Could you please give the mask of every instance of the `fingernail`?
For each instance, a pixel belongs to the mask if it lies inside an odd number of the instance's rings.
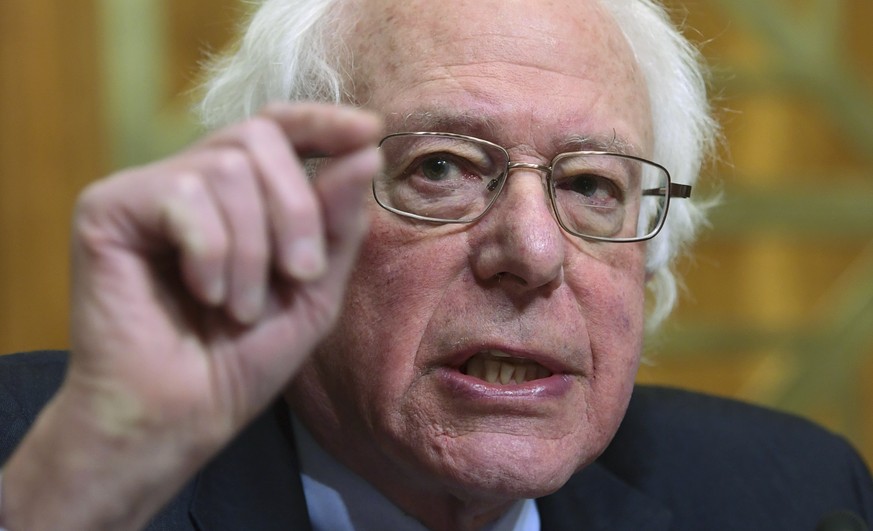
[[[206,288],[206,298],[208,303],[214,306],[218,305],[225,299],[225,283],[223,277],[217,276],[209,281],[208,282]]]
[[[294,241],[287,251],[284,262],[288,273],[295,278],[305,281],[314,280],[322,275],[326,267],[326,260],[324,247],[320,238],[302,238]]]
[[[264,307],[266,294],[264,285],[250,287],[244,294],[234,312],[234,316],[242,323],[249,324],[255,322],[260,316]]]

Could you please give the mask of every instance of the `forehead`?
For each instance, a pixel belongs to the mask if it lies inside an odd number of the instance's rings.
[[[490,129],[489,133],[500,134],[509,123],[518,138],[493,140],[522,142],[549,135],[547,129],[569,136],[611,136],[646,149],[650,141],[650,114],[645,84],[632,52],[618,26],[596,0],[457,0],[442,2],[411,0],[363,0],[351,44],[355,59],[352,71],[356,101],[386,114],[390,128],[397,130],[415,126],[415,117],[427,118],[421,127],[433,130],[432,123],[468,125]],[[482,134],[481,130],[463,129],[470,134]]]

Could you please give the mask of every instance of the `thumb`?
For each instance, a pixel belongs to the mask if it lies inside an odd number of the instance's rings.
[[[329,267],[326,280],[332,283],[338,282],[342,285],[351,268],[362,240],[368,229],[367,203],[372,187],[372,179],[381,168],[382,161],[380,152],[374,146],[360,150],[330,164],[319,171],[314,180],[314,187],[322,205]]]

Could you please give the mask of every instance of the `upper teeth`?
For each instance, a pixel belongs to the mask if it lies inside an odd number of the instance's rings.
[[[490,383],[499,383],[504,385],[514,382],[518,384],[550,376],[551,372],[540,365],[529,360],[514,357],[501,351],[490,350],[479,353],[470,358],[462,369],[465,374],[484,380]]]

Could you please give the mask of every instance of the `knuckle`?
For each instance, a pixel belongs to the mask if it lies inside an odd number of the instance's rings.
[[[74,207],[73,236],[85,249],[92,249],[97,248],[108,239],[108,233],[104,226],[107,215],[107,204],[108,196],[105,183],[97,182],[90,185],[78,196]]]
[[[205,263],[215,264],[225,261],[228,255],[230,248],[230,244],[226,234],[222,231],[216,231],[206,237],[204,243],[197,253],[197,259]]]
[[[320,209],[318,196],[311,182],[302,175],[293,176],[289,175],[287,181],[287,185],[283,190],[279,190],[279,194],[275,198],[287,212],[291,217],[302,216],[313,216],[318,214]]]
[[[248,237],[238,239],[235,243],[235,249],[234,251],[237,255],[237,259],[245,263],[254,264],[266,263],[268,260],[268,247],[266,243],[262,238],[251,235]]]
[[[75,206],[75,212],[90,213],[102,212],[113,203],[113,199],[117,199],[120,191],[131,183],[142,179],[142,175],[147,172],[147,167],[134,167],[119,171],[106,177],[93,181],[83,188],[76,199]]]
[[[277,137],[281,135],[281,127],[274,121],[264,116],[255,116],[239,124],[239,134],[242,141],[246,144],[250,144],[254,142],[263,142],[265,138],[273,137]]]
[[[119,222],[130,214],[124,204],[129,201],[129,195],[126,191],[131,180],[137,180],[142,172],[139,168],[135,168],[122,171],[108,177],[93,182],[87,185],[78,195],[73,206],[72,237],[86,248],[96,248],[105,243],[116,240],[123,233],[124,223]]]
[[[311,193],[300,193],[292,196],[288,202],[288,213],[290,217],[297,218],[313,218],[319,215],[319,210],[314,195]]]
[[[244,150],[237,148],[226,148],[217,152],[213,158],[212,163],[216,169],[216,176],[219,178],[232,178],[250,174],[252,170],[252,165],[249,157]]]
[[[76,200],[75,207],[75,212],[77,217],[91,217],[96,213],[101,211],[105,203],[106,193],[105,194],[106,184],[102,181],[98,181],[90,184],[80,193]]]
[[[293,104],[287,101],[274,100],[265,104],[260,110],[259,115],[264,117],[280,115],[299,106],[299,103]]]

